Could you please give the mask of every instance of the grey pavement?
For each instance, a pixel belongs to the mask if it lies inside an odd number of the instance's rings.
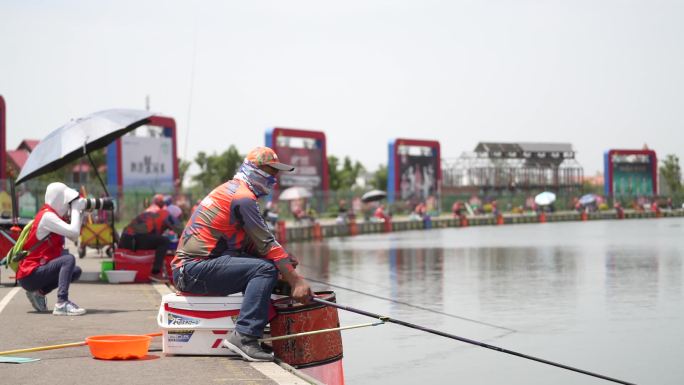
[[[274,363],[249,363],[235,357],[183,356],[165,356],[162,352],[161,337],[155,337],[152,342],[148,356],[142,360],[113,361],[93,359],[87,346],[18,354],[11,356],[40,358],[40,361],[21,364],[0,364],[0,384],[121,384],[156,384],[179,383],[232,384],[304,384],[307,383]],[[88,336],[107,334],[145,334],[159,331],[156,320],[161,294],[152,284],[114,284],[77,282],[71,285],[70,299],[88,310],[88,314],[78,317],[54,316],[50,313],[38,313],[34,311],[22,290],[18,291],[2,310],[2,302],[13,288],[8,272],[3,268],[0,289],[0,351],[19,349],[83,341]],[[97,257],[94,249],[83,259],[77,261],[84,271],[100,271],[100,261],[107,259]],[[57,299],[54,291],[47,297],[50,310]]]

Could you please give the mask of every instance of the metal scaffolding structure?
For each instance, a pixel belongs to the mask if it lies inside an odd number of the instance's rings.
[[[583,168],[576,160],[574,151],[570,143],[500,143],[480,142],[473,152],[463,153],[460,158],[443,159],[443,190],[453,192],[472,192],[476,191],[498,193],[505,191],[530,191],[551,190],[559,193],[580,191],[582,186]]]

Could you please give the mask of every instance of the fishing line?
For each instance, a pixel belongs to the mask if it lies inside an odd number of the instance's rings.
[[[628,385],[635,385],[635,384],[603,375],[576,368],[562,364],[528,355],[499,347],[482,342],[458,336],[437,330],[395,319],[389,317],[342,305],[315,297],[311,301],[316,302],[340,309],[345,310],[366,316],[379,319],[384,322],[389,322],[441,336],[504,353],[539,362],[591,376],[618,383]]]
[[[500,337],[517,332],[517,330],[502,326],[493,324],[487,322],[448,313],[413,304],[406,302],[397,300],[390,298],[368,293],[361,291],[333,284],[323,281],[307,278],[308,281],[314,282],[345,290],[367,296],[406,306],[441,315],[448,317],[457,319],[482,325],[507,331],[508,333],[498,337]]]

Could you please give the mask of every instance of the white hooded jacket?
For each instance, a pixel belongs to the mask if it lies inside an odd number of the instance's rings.
[[[36,235],[38,239],[44,239],[51,233],[55,233],[65,236],[76,243],[80,234],[81,224],[81,213],[85,205],[84,199],[79,199],[79,193],[62,183],[56,182],[48,185],[46,189],[45,198],[45,203],[52,207],[57,214],[50,212],[44,214],[38,226]],[[71,209],[71,219],[69,224],[60,218],[65,216],[69,209]]]

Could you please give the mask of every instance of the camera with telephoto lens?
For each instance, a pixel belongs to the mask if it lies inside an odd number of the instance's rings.
[[[107,210],[114,210],[114,199],[107,197],[104,198],[85,198],[86,203],[85,210],[94,210],[98,209]]]

